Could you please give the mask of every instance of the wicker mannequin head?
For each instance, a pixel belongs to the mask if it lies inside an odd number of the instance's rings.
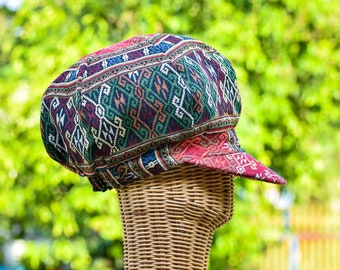
[[[118,193],[124,230],[124,261],[125,269],[133,270],[148,269],[206,269],[213,234],[216,229],[231,219],[233,208],[233,176],[211,170],[190,165],[183,165],[164,173],[131,185],[118,189]]]

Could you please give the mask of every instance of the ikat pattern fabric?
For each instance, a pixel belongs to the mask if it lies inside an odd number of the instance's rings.
[[[229,61],[218,52],[202,42],[189,37],[166,34],[149,35],[134,37],[83,57],[54,80],[43,95],[41,111],[41,133],[46,150],[51,157],[69,169],[83,176],[88,176],[95,190],[103,191],[125,185],[159,173],[185,162],[194,163],[200,166],[205,166],[210,162],[197,154],[192,158],[178,150],[183,143],[194,138],[201,141],[195,149],[205,149],[205,154],[210,153],[213,141],[206,141],[206,134],[224,134],[224,140],[219,137],[214,139],[228,146],[230,151],[225,154],[224,171],[243,176],[270,182],[283,183],[283,179],[278,177],[266,177],[267,168],[259,172],[257,163],[252,159],[250,167],[255,174],[247,175],[233,157],[240,161],[246,153],[240,148],[234,129],[241,113],[241,102],[235,72]]]

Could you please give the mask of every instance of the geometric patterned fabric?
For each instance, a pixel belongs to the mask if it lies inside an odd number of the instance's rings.
[[[244,152],[240,147],[234,129],[239,119],[241,108],[241,102],[235,72],[229,61],[214,49],[200,41],[189,37],[167,34],[154,34],[131,38],[83,57],[54,80],[43,95],[41,111],[41,130],[43,142],[48,153],[53,159],[80,175],[89,177],[95,191],[103,191],[129,184],[169,169],[182,163],[191,163],[224,171],[237,175],[284,185],[285,180]]]

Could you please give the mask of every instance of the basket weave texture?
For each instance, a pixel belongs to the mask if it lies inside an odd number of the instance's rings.
[[[191,269],[204,270],[207,266],[207,262],[210,251],[213,233],[219,227],[231,219],[233,212],[233,176],[228,174],[190,165],[181,165],[171,170],[128,186],[117,189],[124,232],[124,266],[126,270],[154,270]]]

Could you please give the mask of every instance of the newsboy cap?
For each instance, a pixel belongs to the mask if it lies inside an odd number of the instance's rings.
[[[41,131],[44,144],[50,157],[80,175],[88,177],[95,191],[103,191],[133,183],[185,163],[201,166],[243,177],[278,184],[286,184],[285,179],[259,162],[241,148],[235,130],[241,111],[241,100],[234,69],[229,61],[217,51],[201,41],[189,37],[169,34],[153,34],[134,37],[85,56],[66,70],[51,83],[42,98],[41,117]]]

